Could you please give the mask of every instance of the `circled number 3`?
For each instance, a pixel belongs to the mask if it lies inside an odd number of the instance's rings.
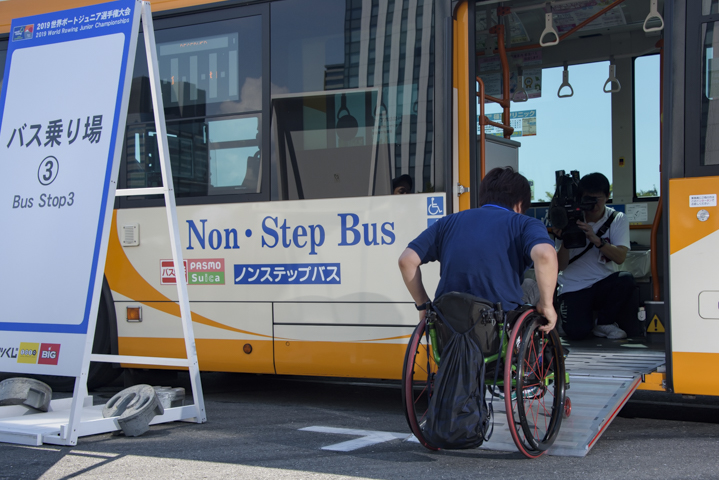
[[[42,160],[38,170],[38,178],[39,182],[43,185],[48,185],[52,183],[56,178],[59,172],[59,163],[57,159],[53,156],[49,156]]]

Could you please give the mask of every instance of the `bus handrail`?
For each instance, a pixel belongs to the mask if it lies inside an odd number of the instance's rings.
[[[479,145],[480,151],[480,178],[483,178],[485,174],[485,148],[486,136],[484,126],[489,125],[502,129],[504,138],[510,138],[514,130],[510,125],[509,67],[504,44],[504,25],[496,25],[490,29],[490,33],[497,34],[498,48],[502,70],[502,99],[491,96],[485,94],[485,86],[483,80],[478,76],[475,78],[479,85],[479,89],[476,94],[479,98],[480,113],[479,111],[480,139]],[[499,123],[490,121],[485,115],[485,107],[484,105],[487,100],[497,103],[503,107],[502,121],[506,123]]]
[[[499,100],[485,95],[485,86],[483,80],[479,77],[475,78],[479,84],[479,90],[477,94],[479,98],[480,114],[479,113],[480,136],[479,149],[480,147],[480,178],[483,178],[485,174],[485,149],[486,135],[484,127],[490,125],[502,129],[504,133],[505,138],[509,138],[514,130],[512,127],[504,124],[491,121],[485,116],[485,109],[484,104],[486,100],[494,101]]]
[[[661,301],[661,291],[658,279],[658,265],[657,238],[659,229],[659,225],[662,218],[663,208],[663,201],[660,195],[652,227],[650,239],[650,246],[651,250],[650,257],[650,262],[652,281],[652,292],[654,301]],[[662,38],[655,44],[659,48],[660,62],[660,119],[663,119],[663,83],[664,61],[664,43]],[[663,141],[662,137],[663,133],[660,127],[660,177],[663,176],[662,159]]]

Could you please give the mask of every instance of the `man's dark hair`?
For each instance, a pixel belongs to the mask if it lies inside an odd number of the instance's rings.
[[[601,173],[595,172],[586,175],[580,179],[578,186],[578,193],[580,197],[587,193],[595,193],[602,192],[608,199],[610,195],[610,185],[606,176]]]
[[[528,181],[524,176],[519,173],[514,171],[511,167],[504,167],[502,168],[495,168],[486,174],[479,187],[479,205],[493,204],[512,209],[517,203],[521,203],[521,211],[526,212],[529,208],[531,204],[531,189]]]

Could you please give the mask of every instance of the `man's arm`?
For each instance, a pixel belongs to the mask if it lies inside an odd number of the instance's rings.
[[[416,305],[422,305],[430,300],[423,285],[420,267],[421,260],[417,253],[412,248],[406,248],[399,258],[398,264],[405,284],[413,299]],[[420,321],[424,318],[426,311],[420,311]]]
[[[540,294],[540,299],[537,305],[537,311],[548,320],[548,324],[539,328],[540,330],[548,333],[555,327],[557,319],[557,315],[553,305],[554,291],[555,293],[557,283],[558,267],[557,253],[552,245],[546,243],[542,243],[534,246],[531,251],[530,255],[534,263],[535,274]]]
[[[577,224],[585,233],[589,241],[594,244],[595,247],[599,248],[603,256],[617,264],[622,264],[625,260],[627,255],[628,249],[626,246],[608,244],[601,245],[601,239],[596,235],[591,226],[578,220]]]

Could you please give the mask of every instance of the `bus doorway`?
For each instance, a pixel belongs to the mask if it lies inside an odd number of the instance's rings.
[[[467,94],[469,99],[470,133],[477,136],[476,151],[470,148],[471,178],[480,178],[492,166],[513,166],[528,178],[532,187],[532,208],[526,213],[553,227],[550,209],[555,196],[557,171],[577,171],[579,177],[598,171],[610,181],[607,207],[622,213],[628,226],[631,244],[625,260],[613,268],[632,276],[640,297],[647,336],[636,335],[614,340],[591,335],[581,340],[563,339],[571,387],[568,392],[575,417],[570,415],[551,454],[584,456],[637,388],[667,391],[667,355],[672,346],[664,330],[669,322],[664,311],[667,246],[662,228],[662,198],[660,119],[661,62],[666,31],[663,2],[638,1],[570,2],[539,2],[532,0],[518,0],[509,2],[469,2],[468,11],[469,76]],[[517,166],[494,148],[495,140],[517,144]],[[477,206],[478,181],[471,184],[469,204]],[[504,449],[502,433],[491,441],[489,448]]]

